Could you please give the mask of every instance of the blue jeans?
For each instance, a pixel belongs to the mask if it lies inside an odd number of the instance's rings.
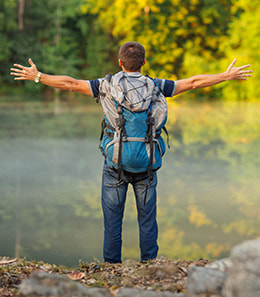
[[[102,186],[102,206],[104,218],[104,239],[103,254],[105,262],[116,263],[121,263],[122,231],[122,226],[128,183],[132,184],[135,195],[138,214],[139,234],[139,239],[141,254],[141,260],[144,261],[156,258],[158,251],[157,239],[158,235],[158,228],[156,218],[156,194],[157,176],[155,171],[152,183],[147,187],[149,179],[147,174],[127,175],[124,180],[118,183],[118,174],[105,164],[103,169]]]

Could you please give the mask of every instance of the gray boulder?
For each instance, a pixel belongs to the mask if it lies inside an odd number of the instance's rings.
[[[207,267],[201,267],[193,266],[189,269],[187,281],[187,296],[199,296],[199,294],[207,294],[207,296],[238,297],[260,297],[260,239],[256,239],[247,241],[232,248],[229,258],[225,258],[207,265]]]
[[[250,240],[236,246],[231,250],[230,257],[232,264],[227,270],[227,277],[224,285],[223,292],[224,297],[260,297],[260,238],[255,240]]]
[[[113,297],[108,290],[100,288],[87,288],[81,284],[69,279],[67,276],[56,273],[49,273],[38,271],[33,274],[29,279],[23,281],[20,286],[19,291],[20,294],[27,297],[32,296],[47,296],[70,297]]]
[[[225,279],[226,275],[225,272],[224,272],[214,269],[203,267],[195,266],[191,266],[188,273],[187,284],[187,296],[199,296],[199,294],[221,294],[222,289]]]

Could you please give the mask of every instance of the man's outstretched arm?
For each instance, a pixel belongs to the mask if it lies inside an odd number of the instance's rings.
[[[40,80],[41,83],[46,85],[64,90],[79,92],[87,95],[91,95],[91,92],[89,88],[88,82],[85,80],[81,80],[75,79],[69,76],[59,75],[52,75],[41,73]],[[36,66],[30,58],[28,63],[32,66],[30,67],[26,67],[22,65],[18,64],[14,64],[15,68],[11,68],[11,75],[15,76],[14,80],[29,80],[34,81],[39,72]]]
[[[251,66],[249,64],[239,67],[234,67],[235,63],[236,63],[236,59],[233,60],[235,61],[233,61],[225,72],[216,74],[208,75],[204,74],[200,75],[196,75],[187,79],[184,79],[176,81],[176,88],[174,94],[175,95],[179,94],[186,91],[194,89],[203,88],[215,85],[222,82],[230,80],[245,80],[248,78],[246,77],[251,77],[252,70],[243,70]]]

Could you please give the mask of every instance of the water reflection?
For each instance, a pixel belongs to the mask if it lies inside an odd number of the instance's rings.
[[[82,122],[96,117],[80,110],[67,109],[59,116],[51,118],[49,112],[44,113],[44,107],[39,106],[29,114],[38,113],[45,119],[44,123],[30,121],[30,128],[27,122],[17,120],[19,129],[15,127],[8,132],[8,124],[19,111],[14,107],[0,111],[3,120],[0,129],[1,140],[0,147],[0,256],[17,256],[71,266],[77,265],[78,261],[92,261],[94,257],[102,259],[103,222],[100,204],[100,184],[103,159],[98,149],[98,137],[87,137],[82,131]],[[217,258],[225,256],[232,245],[243,240],[259,236],[260,224],[260,197],[259,172],[260,120],[257,103],[230,104],[170,105],[168,129],[172,132],[171,140],[175,147],[166,153],[163,168],[159,171],[158,205],[159,240],[160,254],[172,258],[196,259],[200,257]],[[139,259],[138,236],[135,205],[132,190],[128,195],[124,225],[123,258]],[[80,139],[73,125],[69,134],[56,131],[56,135],[39,135],[35,132],[51,121],[55,124],[61,117],[72,119],[80,121]],[[35,125],[32,135],[28,135],[31,125]],[[22,113],[29,112],[24,108]]]

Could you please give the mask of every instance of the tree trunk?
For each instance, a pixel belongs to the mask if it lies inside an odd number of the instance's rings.
[[[25,0],[20,0],[19,3],[19,13],[18,17],[19,23],[19,29],[21,32],[24,28],[24,18],[23,20],[24,12]]]
[[[57,2],[56,19],[55,25],[56,31],[56,33],[54,37],[54,42],[56,46],[59,50],[61,42],[61,25],[62,11],[61,4],[60,0]],[[60,113],[60,89],[57,89],[57,87],[54,91],[54,99],[55,97],[54,106],[54,114],[57,115]]]
[[[17,164],[16,173],[16,183],[15,200],[16,204],[15,206],[16,214],[15,212],[16,220],[16,228],[15,247],[15,256],[16,258],[20,258],[21,238],[21,213],[20,215],[21,209],[21,184],[20,167],[20,163],[18,160]]]

